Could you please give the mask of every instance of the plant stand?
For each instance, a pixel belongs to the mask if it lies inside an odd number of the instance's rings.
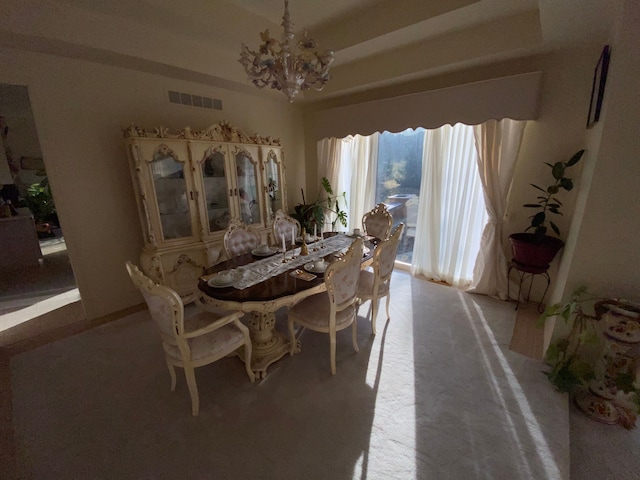
[[[510,291],[510,282],[509,280],[512,269],[517,272],[519,279],[518,293],[515,310],[518,310],[521,296],[521,292],[523,284],[527,277],[530,277],[530,281],[526,301],[529,301],[532,286],[535,275],[542,275],[546,280],[546,286],[543,294],[538,304],[538,311],[541,312],[542,305],[550,284],[550,277],[547,271],[548,269],[548,264],[544,267],[538,267],[522,264],[514,260],[512,260],[509,265],[507,277],[508,289],[507,299],[511,300]]]

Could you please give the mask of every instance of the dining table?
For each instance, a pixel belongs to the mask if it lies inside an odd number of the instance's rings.
[[[209,306],[234,311],[241,311],[247,314],[252,345],[251,368],[257,378],[266,378],[267,368],[291,350],[290,338],[276,329],[276,312],[283,307],[290,307],[307,297],[326,291],[323,271],[316,271],[313,264],[316,260],[323,259],[327,265],[338,258],[346,251],[357,236],[334,232],[327,233],[307,245],[285,245],[285,249],[272,247],[270,252],[255,251],[231,258],[206,269],[197,286],[202,293],[201,304],[205,309]],[[361,236],[366,243],[362,263],[364,269],[371,264],[375,247],[380,240],[370,236]],[[294,351],[300,351],[300,345],[297,341]],[[226,280],[218,283],[219,278]],[[239,357],[244,358],[241,351]]]

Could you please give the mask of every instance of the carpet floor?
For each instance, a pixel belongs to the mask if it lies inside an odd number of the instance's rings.
[[[337,376],[330,376],[328,337],[308,330],[301,335],[302,352],[271,365],[268,377],[251,385],[238,358],[230,357],[195,371],[200,393],[200,415],[192,418],[188,391],[180,369],[176,391],[172,393],[160,343],[147,310],[12,357],[13,411],[18,474],[21,479],[77,478],[106,479],[338,479],[569,479],[569,415],[566,397],[553,390],[538,362],[508,350],[515,319],[513,305],[413,278],[408,273],[395,271],[392,286],[391,319],[386,325],[382,311],[378,317],[378,334],[372,337],[367,303],[360,309],[358,321],[359,354],[353,351],[350,330],[339,332],[337,343]],[[286,312],[279,312],[277,328],[286,330]]]

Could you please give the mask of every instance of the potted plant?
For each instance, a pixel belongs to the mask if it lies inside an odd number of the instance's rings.
[[[550,305],[539,318],[539,325],[552,317],[562,317],[569,328],[568,332],[550,345],[544,358],[550,369],[545,373],[557,390],[568,393],[579,409],[592,418],[605,423],[618,423],[627,428],[633,428],[640,408],[640,393],[636,381],[636,361],[632,347],[640,342],[640,305],[626,300],[603,298],[589,298],[586,287],[581,287],[573,292],[568,302]]]
[[[513,234],[509,236],[514,261],[519,264],[528,267],[533,271],[543,272],[547,270],[558,251],[565,245],[561,239],[546,234],[550,227],[556,235],[560,235],[559,227],[551,220],[551,215],[561,215],[562,202],[558,199],[557,194],[562,190],[571,191],[573,187],[573,181],[565,175],[568,169],[578,163],[584,154],[584,150],[580,150],[573,155],[569,161],[565,162],[559,161],[553,164],[544,162],[551,170],[553,182],[545,188],[534,184],[530,185],[540,192],[537,198],[537,203],[529,203],[522,205],[525,207],[540,210],[530,217],[530,224],[524,232]]]
[[[308,232],[312,232],[314,224],[323,229],[325,212],[333,212],[336,216],[332,223],[332,230],[335,231],[335,227],[338,221],[345,227],[347,226],[347,212],[340,207],[339,200],[341,197],[346,204],[346,193],[344,192],[340,195],[335,195],[328,179],[324,176],[321,181],[322,186],[327,195],[326,198],[320,198],[310,204],[306,204],[303,190],[301,190],[303,202],[294,207],[295,212],[290,215],[300,222],[301,227]]]

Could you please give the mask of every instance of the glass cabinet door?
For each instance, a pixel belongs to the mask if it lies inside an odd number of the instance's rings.
[[[188,195],[189,191],[184,174],[185,164],[179,161],[176,155],[168,146],[163,144],[155,150],[152,160],[149,164],[150,171],[155,193],[162,232],[164,240],[178,239],[193,236],[192,220]]]
[[[258,173],[257,148],[247,147],[243,146],[234,148],[232,157],[233,161],[233,166],[235,170],[236,188],[234,188],[234,195],[236,195],[239,203],[239,217],[242,222],[248,225],[261,223],[261,200],[258,188]]]
[[[277,210],[281,208],[284,212],[285,207],[283,203],[283,187],[281,175],[281,169],[279,160],[274,150],[270,149],[267,154],[267,157],[265,163],[265,188],[267,195],[267,211],[268,219],[273,219]]]
[[[231,218],[231,214],[229,206],[229,190],[227,176],[227,150],[222,146],[208,148],[204,153],[203,160],[200,165],[203,183],[203,201],[206,208],[206,222],[209,233],[221,231],[225,230],[228,226]]]

